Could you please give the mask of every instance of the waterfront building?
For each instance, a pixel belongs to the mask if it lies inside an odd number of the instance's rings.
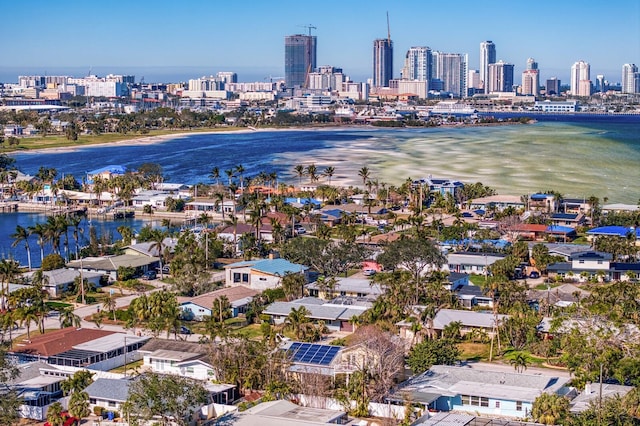
[[[535,102],[534,106],[534,110],[545,112],[555,113],[562,112],[576,112],[578,109],[578,105],[576,101],[567,101],[553,102],[548,100],[546,101],[541,101]]]
[[[571,67],[570,82],[570,88],[572,96],[591,96],[590,65],[586,62],[581,60],[577,62]]]
[[[489,69],[489,64],[496,63],[496,49],[495,44],[491,41],[485,41],[480,44],[480,82],[484,91],[484,93],[488,93],[487,88],[487,81]]]
[[[638,67],[634,64],[624,64],[622,67],[622,88],[621,93],[640,93],[640,74],[638,71]]]
[[[482,90],[480,75],[479,70],[469,70],[467,78],[467,86],[469,93],[467,94],[471,96],[476,93],[480,93]]]
[[[467,54],[462,54],[446,53],[434,51],[433,56],[434,79],[438,79],[442,84],[442,90],[451,94],[456,97],[462,97],[466,96],[467,90],[467,83],[466,78],[467,74],[468,58]]]
[[[373,53],[373,87],[388,87],[390,81],[393,77],[393,43],[390,38],[385,39],[378,39],[374,40]]]
[[[238,78],[237,73],[233,72],[218,72],[217,74],[217,78],[225,84],[225,85],[231,83],[236,83],[238,82]]]
[[[488,73],[485,88],[485,93],[504,92],[511,92],[513,89],[513,85],[514,65],[500,61],[488,65]]]
[[[288,88],[299,87],[306,87],[308,82],[308,74],[316,69],[316,49],[317,41],[316,36],[297,34],[285,37],[285,83]]]
[[[417,96],[420,99],[426,99],[429,88],[428,81],[424,80],[420,81],[416,80],[400,80],[394,79],[389,81],[389,88],[392,89],[392,92],[397,95],[404,95],[409,94]]]
[[[344,82],[348,81],[348,79],[343,73],[342,69],[330,66],[320,66],[317,72],[309,73],[308,90],[331,91],[340,90]]]
[[[547,96],[552,95],[559,95],[560,93],[560,89],[561,81],[555,77],[546,80],[546,84],[545,88]]]
[[[522,74],[522,86],[521,94],[526,95],[532,95],[539,98],[539,74],[538,65],[532,57],[527,60],[527,68]]]
[[[408,80],[427,81],[431,80],[432,70],[432,60],[431,49],[428,47],[411,47],[407,52],[405,58],[404,66],[401,72],[401,80]]]

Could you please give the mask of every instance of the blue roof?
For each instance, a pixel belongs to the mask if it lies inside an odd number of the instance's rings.
[[[552,225],[547,227],[546,232],[552,233],[569,234],[574,233],[576,229],[569,227],[565,226],[553,225]]]
[[[553,196],[549,194],[545,194],[537,193],[536,194],[532,194],[530,197],[531,200],[544,200]]]
[[[578,214],[576,213],[555,213],[550,217],[553,219],[576,219],[578,216]]]
[[[587,234],[592,235],[598,235],[613,236],[626,237],[635,229],[631,227],[617,226],[604,226],[592,229],[586,232]],[[640,237],[640,229],[635,230],[636,237]]]
[[[291,361],[300,363],[321,365],[326,366],[330,365],[338,353],[343,348],[340,346],[326,345],[297,342],[293,342],[288,349],[291,357]]]
[[[268,259],[245,261],[234,263],[226,266],[226,268],[245,267],[251,267],[252,269],[272,275],[283,276],[289,273],[298,273],[303,272],[309,268],[303,265],[293,263],[281,258],[275,259]]]

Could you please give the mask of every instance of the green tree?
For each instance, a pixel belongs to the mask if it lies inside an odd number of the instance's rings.
[[[47,411],[46,421],[52,426],[61,426],[64,424],[64,420],[61,414],[65,411],[62,405],[58,400],[50,405]]]
[[[290,312],[287,316],[284,321],[285,328],[293,331],[297,340],[300,340],[303,336],[305,327],[310,321],[309,315],[311,314],[305,306],[301,306],[298,308],[292,308]]]
[[[65,261],[63,257],[59,254],[55,253],[52,253],[44,257],[41,267],[43,271],[49,271],[62,268],[65,266]]]
[[[189,417],[195,414],[201,405],[206,404],[208,393],[201,382],[188,378],[171,375],[162,375],[151,373],[140,376],[130,384],[128,397],[123,409],[129,418],[134,421],[151,420],[160,416],[162,425],[172,421],[181,426],[189,424]]]
[[[72,326],[77,328],[81,326],[81,319],[78,315],[73,312],[73,307],[68,307],[61,310],[59,315],[60,325],[61,328],[71,327]]]
[[[304,295],[304,287],[306,283],[306,279],[303,273],[286,273],[282,279],[282,287],[288,300],[291,300],[303,297]]]
[[[15,247],[22,242],[24,242],[24,246],[27,254],[28,264],[28,269],[30,270],[32,269],[31,262],[31,255],[29,246],[28,239],[30,235],[30,231],[26,228],[19,225],[17,225],[14,233],[10,235],[10,238],[14,239],[13,244],[12,242],[12,247]]]
[[[73,375],[69,377],[60,384],[61,388],[65,395],[70,395],[74,393],[81,392],[93,382],[93,373],[87,370],[77,370]]]
[[[434,365],[451,365],[459,360],[460,353],[458,348],[453,340],[444,338],[435,340],[433,339],[426,340],[416,345],[410,350],[407,363],[412,370],[414,374],[420,374],[426,371]]]
[[[71,394],[69,401],[69,413],[73,416],[80,419],[84,418],[90,414],[89,403],[89,395],[84,391],[76,391]]]
[[[555,394],[543,393],[534,400],[531,413],[534,421],[549,425],[554,425],[563,422],[569,414],[569,400],[561,395]]]
[[[522,373],[525,369],[526,370],[529,364],[529,360],[525,353],[521,353],[523,352],[518,352],[510,361],[510,363],[518,373]]]

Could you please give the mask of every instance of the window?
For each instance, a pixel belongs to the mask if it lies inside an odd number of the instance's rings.
[[[516,401],[516,411],[522,411],[522,401]]]
[[[474,396],[466,395],[461,395],[462,405],[469,405],[476,406],[489,407],[489,399],[485,397]]]
[[[579,262],[580,264],[584,264],[585,263],[584,259],[580,259]]]
[[[247,273],[243,273],[242,276],[242,282],[248,283],[249,281],[249,274]]]
[[[192,367],[187,367],[186,370],[187,373],[194,373],[194,368]]]
[[[261,277],[260,276],[259,281],[267,281],[267,278]]]
[[[111,407],[116,407],[116,402],[112,401],[108,401],[108,406]]]
[[[96,399],[94,398],[90,398],[89,401],[89,403],[95,405],[96,403]]]
[[[500,401],[495,401],[495,408],[500,408]]]
[[[241,282],[241,274],[239,273],[233,273],[233,281],[234,283]]]

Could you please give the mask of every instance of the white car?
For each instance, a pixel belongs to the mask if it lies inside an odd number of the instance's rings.
[[[376,274],[376,270],[372,269],[367,269],[363,270],[363,275],[366,276],[372,276]]]

